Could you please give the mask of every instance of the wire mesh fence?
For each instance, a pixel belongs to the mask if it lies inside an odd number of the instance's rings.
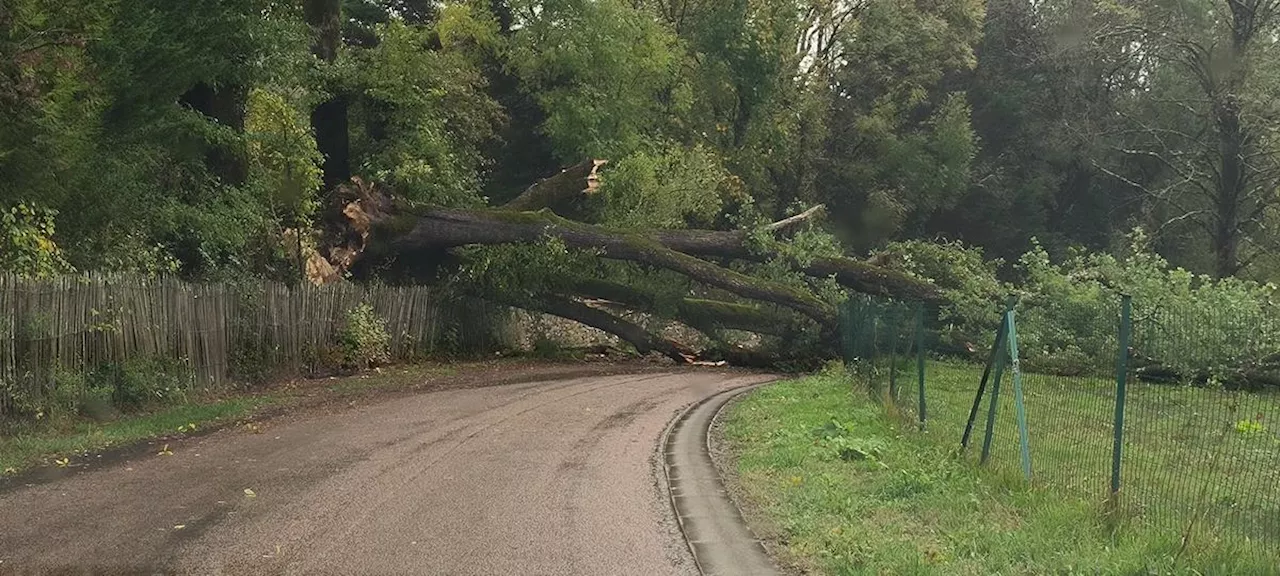
[[[1164,530],[1176,530],[1183,540],[1193,543],[1222,542],[1280,556],[1280,433],[1280,387],[1280,328],[1275,310],[1229,311],[1203,306],[1134,302],[1133,341],[1127,358],[1130,377],[1127,385],[1120,505],[1138,521]]]
[[[924,394],[926,353],[930,342],[936,339],[927,329],[925,307],[918,303],[907,303],[868,297],[850,298],[841,311],[842,346],[846,363],[868,392],[895,407],[898,412],[924,426],[928,415]]]
[[[847,302],[841,316],[843,356],[856,382],[898,411],[924,422],[918,407],[927,407],[928,435],[944,443],[963,441],[970,455],[998,473],[1022,477],[1037,488],[1096,503],[1123,527],[1156,533],[1184,549],[1207,547],[1280,558],[1280,423],[1280,372],[1280,310],[1224,311],[1210,307],[1104,298],[1083,302],[1066,302],[1030,297],[1016,303],[992,304],[992,324],[957,331],[928,307],[859,296]],[[984,331],[989,338],[956,341],[953,331],[969,337]],[[924,398],[903,394],[905,381]]]
[[[510,309],[482,302],[459,300],[428,287],[362,286],[348,283],[290,286],[278,283],[190,284],[178,280],[119,276],[84,276],[29,280],[0,275],[0,419],[15,412],[18,402],[37,403],[56,392],[59,374],[78,374],[136,359],[161,359],[178,365],[192,385],[211,388],[248,375],[246,371],[273,373],[316,373],[327,363],[348,309],[365,302],[386,322],[391,359],[402,360],[441,353],[480,352],[508,348]]]

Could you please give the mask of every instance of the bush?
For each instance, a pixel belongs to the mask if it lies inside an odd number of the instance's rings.
[[[994,343],[1002,303],[1014,289],[999,279],[997,273],[1003,262],[999,260],[986,260],[981,249],[956,242],[941,243],[913,240],[889,244],[877,257],[890,266],[902,270],[911,275],[934,282],[945,294],[947,303],[939,310],[936,351],[949,356],[964,356],[972,349],[989,349]]]
[[[378,316],[369,304],[360,304],[346,312],[345,320],[339,334],[339,343],[343,356],[343,367],[347,369],[364,369],[388,362],[390,358],[390,337],[385,320]]]
[[[1280,356],[1280,306],[1276,286],[1233,278],[1215,279],[1174,267],[1150,249],[1146,235],[1137,229],[1129,237],[1128,247],[1117,255],[1076,250],[1056,262],[1038,244],[1020,258],[1014,270],[1019,282],[1009,285],[999,279],[1000,261],[985,261],[980,250],[956,243],[902,242],[890,245],[877,257],[913,275],[933,281],[946,293],[948,302],[939,313],[938,343],[930,348],[944,356],[984,357],[994,339],[1002,302],[1007,294],[1018,293],[1017,320],[1020,352],[1028,370],[1064,375],[1111,374],[1116,359],[1121,295],[1132,295],[1134,329],[1131,344],[1136,363],[1158,366],[1184,380],[1198,382],[1216,379],[1235,385],[1261,379],[1280,382],[1280,374],[1260,374],[1259,369],[1273,365],[1268,360]]]
[[[1134,331],[1131,347],[1141,363],[1157,364],[1187,380],[1203,380],[1212,375],[1231,380],[1242,367],[1259,364],[1280,351],[1280,308],[1273,303],[1277,287],[1233,278],[1215,279],[1174,267],[1147,247],[1147,237],[1139,230],[1130,235],[1129,249],[1118,256],[1077,251],[1060,264],[1054,264],[1038,246],[1019,261],[1026,278],[1019,314],[1019,331],[1025,356],[1041,364],[1071,365],[1070,371],[1077,371],[1083,358],[1091,359],[1092,371],[1104,372],[1112,368],[1118,344],[1119,302],[1123,293],[1133,296]]]
[[[183,402],[194,383],[193,375],[182,362],[173,359],[156,357],[152,358],[133,358],[121,362],[101,365],[86,376],[86,384],[90,390],[110,390],[113,403],[123,411],[136,411],[153,405]]]
[[[54,388],[48,403],[50,415],[54,418],[62,418],[72,416],[87,416],[100,419],[110,416],[112,412],[113,389],[100,383],[91,383],[84,374],[60,369],[54,375]]]

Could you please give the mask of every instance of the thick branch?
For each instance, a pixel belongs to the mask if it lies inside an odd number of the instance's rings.
[[[735,259],[755,259],[748,248],[749,232],[745,230],[727,231],[692,230],[658,230],[653,232],[653,237],[667,247],[680,252],[710,257],[719,257]],[[801,213],[764,226],[764,230],[774,234],[783,232],[808,222],[821,215],[825,210],[824,205],[817,205]]]
[[[702,332],[707,333],[722,329],[732,329],[783,337],[795,329],[798,318],[784,313],[769,310],[755,305],[698,298],[680,298],[672,304],[674,319]],[[627,285],[595,279],[579,283],[573,288],[582,295],[618,303],[630,309],[653,311],[659,304],[654,295]]]
[[[614,335],[631,344],[642,354],[657,351],[681,363],[688,363],[694,354],[672,341],[653,334],[641,327],[600,309],[590,307],[583,303],[565,297],[546,297],[538,300],[533,306],[540,311],[578,322]]]
[[[941,290],[934,284],[918,279],[898,271],[847,258],[816,258],[802,270],[807,275],[815,277],[832,277],[840,284],[855,291],[872,295],[886,296],[902,300],[937,302],[943,298]]]
[[[430,247],[443,248],[474,244],[497,244],[534,242],[548,236],[559,238],[572,248],[599,250],[603,257],[637,262],[678,272],[706,285],[722,289],[745,298],[773,302],[789,307],[827,327],[834,327],[835,313],[833,307],[810,294],[778,283],[750,277],[666,247],[654,238],[570,221],[545,211],[535,213],[487,210],[467,210],[435,209],[415,217],[407,215],[395,217],[379,225],[370,246],[382,242],[394,252]]]
[[[538,182],[528,188],[516,198],[504,205],[504,209],[519,211],[536,210],[552,206],[562,201],[593,192],[599,187],[598,169],[607,162],[603,160],[586,160],[555,175]]]

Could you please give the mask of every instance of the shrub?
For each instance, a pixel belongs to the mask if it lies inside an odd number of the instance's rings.
[[[89,389],[110,390],[113,403],[122,410],[132,411],[159,404],[183,402],[194,383],[193,375],[181,361],[167,358],[156,357],[152,358],[133,358],[120,362],[101,365],[87,375],[86,382]]]
[[[91,383],[83,373],[69,371],[59,368],[54,375],[54,386],[48,406],[50,414],[53,418],[61,418],[79,415],[102,419],[110,416],[113,411],[112,406],[113,389],[100,383]]]
[[[10,272],[27,277],[47,277],[71,271],[71,267],[67,262],[61,250],[54,242],[56,211],[40,206],[20,203],[9,207],[0,207],[0,272]]]
[[[343,355],[344,369],[362,369],[385,363],[390,360],[390,337],[385,320],[378,316],[369,304],[361,304],[348,310],[339,334],[339,342]]]
[[[1019,333],[1024,355],[1040,364],[1071,365],[1070,371],[1078,370],[1084,358],[1091,359],[1092,370],[1105,372],[1113,365],[1117,344],[1120,294],[1132,295],[1134,326],[1132,349],[1142,364],[1158,364],[1187,380],[1202,381],[1214,375],[1232,381],[1258,376],[1235,373],[1245,367],[1259,364],[1280,351],[1280,308],[1273,303],[1277,287],[1233,278],[1215,279],[1174,267],[1148,248],[1146,236],[1139,230],[1130,235],[1130,247],[1118,256],[1077,251],[1060,264],[1054,264],[1038,246],[1019,261],[1026,278],[1019,313]]]
[[[908,273],[933,281],[946,292],[948,302],[939,313],[938,342],[930,349],[945,356],[965,355],[967,349],[988,350],[994,339],[1003,296],[1014,291],[1021,297],[1016,311],[1020,351],[1028,370],[1065,375],[1108,374],[1113,370],[1118,344],[1118,328],[1121,294],[1132,295],[1134,328],[1131,345],[1136,363],[1155,365],[1185,381],[1202,382],[1217,379],[1233,386],[1280,379],[1280,374],[1261,374],[1260,369],[1273,370],[1270,359],[1280,355],[1280,308],[1276,286],[1233,278],[1215,279],[1175,267],[1151,250],[1146,234],[1135,229],[1126,249],[1115,255],[1077,250],[1056,262],[1037,244],[1016,262],[1017,284],[1006,284],[998,278],[999,261],[984,261],[980,250],[956,243],[902,242],[889,245],[879,257]]]
[[[261,317],[265,310],[266,295],[263,285],[255,282],[234,282],[228,284],[228,292],[232,302],[234,313],[229,323],[230,335],[230,348],[228,362],[228,373],[233,380],[253,385],[260,384],[268,378],[269,368],[255,319]]]
[[[994,344],[995,330],[999,323],[1000,304],[1012,291],[1012,287],[1000,280],[997,275],[1002,260],[986,260],[981,249],[956,242],[941,243],[913,240],[893,243],[887,246],[878,257],[887,260],[887,264],[917,277],[927,279],[937,284],[946,296],[946,303],[939,311],[937,330],[937,351],[947,355],[964,355],[971,349],[982,348],[987,349]]]

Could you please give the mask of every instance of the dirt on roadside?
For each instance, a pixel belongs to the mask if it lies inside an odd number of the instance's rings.
[[[493,360],[390,366],[349,376],[316,378],[298,378],[278,381],[244,394],[248,396],[277,396],[285,399],[254,411],[251,415],[233,421],[200,426],[196,432],[161,436],[142,441],[113,446],[108,449],[70,456],[67,466],[47,465],[0,477],[0,494],[19,488],[47,483],[108,466],[156,451],[161,446],[188,442],[228,428],[246,427],[254,431],[321,414],[333,414],[371,404],[417,394],[594,376],[653,373],[673,370],[673,364],[641,359],[621,361],[599,359],[575,361],[520,358],[499,358]]]

